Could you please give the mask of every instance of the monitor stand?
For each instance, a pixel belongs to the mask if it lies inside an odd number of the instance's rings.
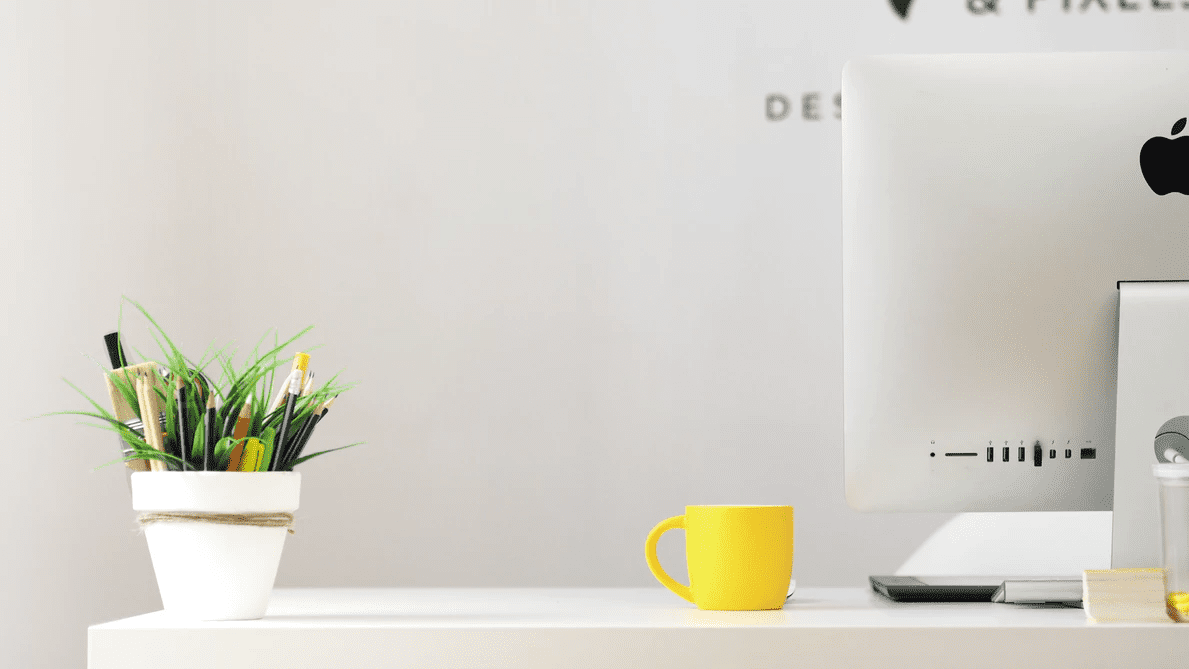
[[[1120,281],[1117,285],[1119,293],[1117,355],[1117,373],[1111,566],[1115,568],[1161,566],[1157,484],[1151,473],[1151,464],[1189,460],[1189,281]],[[871,588],[892,600],[908,602],[968,601],[991,601],[992,594],[1005,579],[1031,580],[1044,577],[1006,576],[870,576]],[[1065,578],[1080,578],[1080,574],[1070,574]]]
[[[1159,488],[1150,468],[1155,464],[1189,459],[1189,281],[1120,281],[1119,286],[1119,311],[1116,424],[1115,429],[1112,550],[1112,568],[1160,567],[1162,562],[1159,519]]]

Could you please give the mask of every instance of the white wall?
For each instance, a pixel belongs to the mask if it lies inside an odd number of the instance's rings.
[[[7,375],[0,406],[10,457],[0,476],[3,593],[0,653],[13,666],[79,666],[87,625],[159,607],[144,540],[136,534],[123,470],[92,468],[116,456],[113,436],[60,417],[24,421],[31,415],[84,405],[60,376],[103,398],[101,376],[83,354],[105,361],[101,338],[114,324],[121,293],[142,302],[195,355],[211,340],[251,343],[269,326],[287,334],[313,322],[314,369],[358,380],[317,435],[323,446],[365,439],[368,445],[304,465],[302,510],[283,559],[277,585],[651,585],[641,548],[649,527],[689,503],[792,503],[797,513],[796,577],[804,584],[859,585],[868,573],[892,571],[946,515],[861,515],[846,508],[841,487],[841,329],[838,132],[830,101],[846,58],[866,52],[1177,47],[1186,44],[1189,12],[1092,10],[1064,15],[1057,0],[1000,2],[999,15],[974,16],[964,0],[917,0],[906,23],[881,0],[762,3],[425,3],[200,1],[0,3],[0,184]],[[785,121],[766,121],[763,100],[777,92],[798,105]],[[821,92],[822,119],[803,121],[798,104],[805,92]],[[662,561],[681,575],[680,535],[662,542]],[[147,353],[153,345],[139,320],[130,319],[129,339]],[[286,259],[300,267],[296,282],[276,280]]]

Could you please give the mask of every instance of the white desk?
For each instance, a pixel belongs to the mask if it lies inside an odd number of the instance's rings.
[[[1081,609],[1032,607],[998,604],[896,604],[865,589],[799,589],[784,610],[757,612],[701,612],[660,587],[641,589],[280,589],[274,592],[267,616],[259,621],[207,623],[177,622],[161,611],[88,628],[90,669],[195,668],[256,669],[322,667],[378,668],[383,667],[540,667],[575,669],[590,667],[727,667],[754,668],[779,667],[985,667],[997,669],[1023,667],[1160,667],[1183,661],[1169,652],[1189,648],[1189,624],[1088,624]]]

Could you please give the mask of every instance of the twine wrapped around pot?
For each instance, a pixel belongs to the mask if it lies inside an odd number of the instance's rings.
[[[216,513],[194,512],[148,512],[139,514],[138,521],[141,527],[157,522],[191,522],[266,527],[285,527],[290,535],[295,533],[292,527],[295,516],[291,513],[282,512],[266,513]]]

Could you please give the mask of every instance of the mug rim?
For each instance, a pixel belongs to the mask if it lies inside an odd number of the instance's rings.
[[[713,504],[709,505],[686,505],[686,509],[693,508],[726,508],[749,509],[778,508],[786,508],[793,509],[792,505],[740,505],[718,504]]]

